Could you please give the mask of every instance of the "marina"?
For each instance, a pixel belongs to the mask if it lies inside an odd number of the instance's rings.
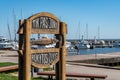
[[[0,22],[1,26],[0,33],[0,80],[120,80],[120,34],[119,36],[120,30],[120,10],[119,12],[120,7],[119,0],[113,1],[115,0],[76,0],[66,1],[68,0],[52,1],[47,0],[45,1],[33,1],[31,0],[27,1],[23,0],[19,1],[14,0],[12,1],[3,0],[0,4],[1,8]]]
[[[94,47],[98,48],[111,47],[109,48],[114,47],[116,46],[119,47],[119,45],[120,39],[96,39],[98,40],[92,39],[86,39],[88,40],[85,39],[86,42],[87,40],[89,44],[94,46]],[[68,39],[66,40],[74,44],[78,43],[82,41],[81,39]]]

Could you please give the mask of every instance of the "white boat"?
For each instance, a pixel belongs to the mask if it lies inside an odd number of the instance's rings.
[[[116,41],[114,43],[113,41],[113,46],[116,47],[120,47],[120,42]]]
[[[37,40],[33,39],[30,41],[34,44],[30,47],[33,49],[40,49],[49,48],[53,48],[57,45],[55,44],[59,41],[57,39],[45,37],[43,37]],[[69,48],[71,46],[71,42],[67,42],[66,40],[66,48]]]
[[[87,43],[80,42],[79,44],[78,42],[75,46],[76,49],[90,49],[90,45]]]
[[[55,47],[57,40],[55,39],[49,38],[45,36],[41,37],[42,38],[35,40],[37,39],[31,39],[32,46],[30,47],[33,49],[38,49],[51,48]]]
[[[16,45],[15,42],[8,42],[10,41],[6,38],[2,36],[0,36],[0,50],[13,50],[18,49],[18,45],[16,41]]]
[[[90,46],[89,42],[84,40],[82,35],[82,40],[78,43],[75,45],[75,49],[90,49],[91,46]]]
[[[47,45],[32,45],[31,48],[34,49],[41,49],[50,48],[54,48],[56,44],[51,44]]]
[[[82,34],[82,38],[81,41],[76,44],[75,45],[75,49],[79,49],[77,50],[82,49],[90,49],[91,47],[91,46],[87,40],[84,40],[83,36]],[[86,37],[88,40],[88,24],[86,24],[86,31],[87,37]],[[78,27],[80,28],[80,22]],[[80,30],[79,32],[79,37],[80,35]]]
[[[66,48],[72,47],[71,46],[71,42],[66,41]]]

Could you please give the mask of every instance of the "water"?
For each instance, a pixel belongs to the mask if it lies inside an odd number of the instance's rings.
[[[81,50],[77,52],[77,50],[75,50],[72,52],[68,52],[69,55],[81,55],[94,54],[103,54],[107,53],[120,52],[120,47],[118,48],[112,47],[114,48],[101,48],[87,49],[81,49]]]

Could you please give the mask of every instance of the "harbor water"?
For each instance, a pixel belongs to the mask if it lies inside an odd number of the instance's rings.
[[[68,55],[82,55],[95,54],[103,54],[116,52],[120,52],[120,47],[117,48],[115,47],[111,48],[101,48],[87,49],[80,49],[79,51],[77,50],[69,51],[68,49]]]

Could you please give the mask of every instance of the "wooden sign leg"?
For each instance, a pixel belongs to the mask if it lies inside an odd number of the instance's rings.
[[[61,50],[62,54],[60,54],[60,66],[59,64],[60,68],[59,66],[60,70],[60,71],[59,75],[62,77],[60,77],[61,79],[59,80],[66,80],[66,56],[64,52],[64,51],[63,47]]]
[[[18,80],[23,80],[23,65],[24,67],[23,62],[24,62],[23,59],[23,54],[18,51],[19,55],[18,59],[19,57],[19,64],[18,62],[19,66],[19,68],[18,71],[19,69],[18,76]],[[24,35],[23,34],[19,34],[19,50],[22,50],[23,43]],[[24,22],[20,20],[19,23],[20,28],[21,26],[23,23]]]
[[[61,49],[60,60],[61,65],[60,63],[61,69],[61,80],[66,80],[66,56],[67,52],[66,49],[67,51],[66,46],[66,37],[67,29],[67,25],[63,22],[61,22],[60,25],[61,29],[61,33],[63,37],[63,44]]]
[[[66,46],[66,39],[67,27],[65,23],[62,22],[60,23],[61,27],[60,25],[61,29],[60,32],[61,30],[61,34],[63,37],[63,42],[62,46],[60,50],[60,54],[59,61],[56,65],[56,80],[66,80],[66,56],[67,52],[66,49],[67,51]]]
[[[29,48],[31,48],[30,44],[30,40],[31,28],[29,26],[29,21],[24,22],[26,23],[26,27],[24,27],[25,40],[24,51],[24,55],[23,53],[24,59],[24,74],[23,72],[24,76],[24,80],[31,80],[31,49]]]
[[[23,80],[23,54],[22,56],[19,52],[19,64],[18,62],[19,66],[19,73],[18,77],[19,79],[17,80]]]
[[[55,70],[56,76],[56,80],[60,80],[59,77],[60,77],[59,74],[60,73],[59,68],[59,61],[58,61],[55,66],[56,67]]]

